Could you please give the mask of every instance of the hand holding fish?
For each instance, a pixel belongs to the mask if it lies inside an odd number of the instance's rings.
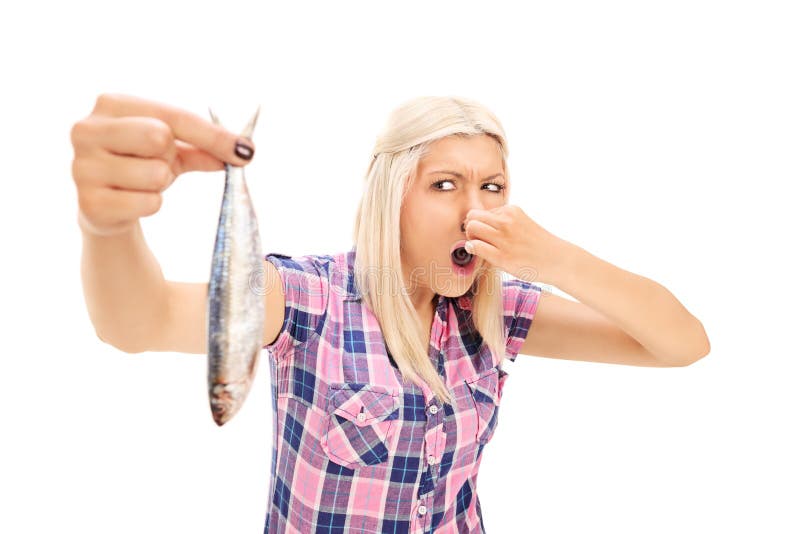
[[[104,94],[99,96],[90,115],[74,124],[71,130],[71,139],[74,150],[72,173],[77,190],[79,207],[78,222],[84,232],[101,235],[113,235],[130,230],[139,218],[156,213],[161,208],[162,194],[180,174],[191,171],[223,170],[225,162],[244,167],[255,153],[253,143],[199,116],[175,107],[126,95]]]
[[[561,271],[560,263],[567,253],[572,244],[547,231],[525,214],[521,208],[515,205],[504,205],[490,210],[472,209],[467,213],[465,227],[468,243],[466,247],[467,251],[480,257],[502,270],[517,278],[530,282],[542,282],[546,284],[557,284],[556,276]]]

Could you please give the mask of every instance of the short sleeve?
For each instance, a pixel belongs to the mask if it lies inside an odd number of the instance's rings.
[[[515,361],[517,355],[523,344],[532,325],[533,319],[541,296],[542,288],[532,283],[518,279],[503,280],[503,292],[504,322],[507,334],[506,351],[506,358]]]
[[[278,358],[294,347],[306,342],[310,335],[321,326],[320,323],[324,318],[328,303],[330,275],[329,274],[330,262],[324,256],[308,255],[294,257],[277,253],[267,253],[264,258],[274,265],[278,271],[283,285],[285,300],[284,320],[277,338],[272,343],[263,346]]]

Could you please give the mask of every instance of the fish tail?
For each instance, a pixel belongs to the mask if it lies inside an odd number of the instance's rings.
[[[260,111],[260,104],[256,111],[242,131],[240,136],[249,140],[252,140],[252,137]],[[217,125],[222,125],[218,117],[210,107],[208,109],[212,122]]]

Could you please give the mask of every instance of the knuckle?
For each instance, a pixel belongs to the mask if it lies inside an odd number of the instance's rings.
[[[189,126],[186,115],[178,110],[171,107],[163,110],[164,117],[166,121],[174,127],[176,131],[182,131],[186,130]]]
[[[70,140],[74,148],[81,142],[82,138],[86,135],[87,125],[85,120],[80,120],[73,124],[70,130]]]
[[[92,143],[96,142],[95,139],[96,122],[90,116],[74,123],[70,130],[70,140],[73,147],[73,152],[76,154],[93,150]]]
[[[96,158],[88,156],[76,156],[72,162],[72,177],[78,189],[95,187],[102,179],[103,175],[107,173],[108,169],[101,161]]]
[[[163,191],[170,184],[171,174],[169,167],[166,162],[158,161],[153,164],[150,174],[149,182],[148,184],[152,190]]]
[[[163,196],[159,193],[154,193],[150,194],[147,194],[143,202],[143,215],[150,215],[154,214],[159,211],[162,204]]]
[[[95,101],[94,112],[103,112],[113,106],[117,99],[117,95],[110,93],[100,93]]]
[[[85,180],[86,176],[86,169],[85,160],[82,158],[77,158],[77,157],[72,160],[71,171],[73,180],[77,186],[81,186]]]
[[[98,209],[101,205],[97,200],[95,193],[89,189],[85,188],[78,191],[78,201],[80,210],[90,219],[95,219],[99,216]]]
[[[167,125],[160,121],[152,121],[151,125],[147,130],[145,138],[149,148],[160,154],[167,152],[173,141],[173,137],[171,131]]]

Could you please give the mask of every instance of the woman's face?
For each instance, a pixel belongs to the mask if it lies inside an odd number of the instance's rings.
[[[452,260],[451,251],[467,238],[461,226],[470,209],[489,210],[506,204],[507,191],[502,157],[498,143],[487,134],[467,137],[448,136],[431,144],[429,153],[419,162],[416,176],[403,202],[401,209],[401,255],[406,283],[411,300],[419,307],[439,294],[452,297],[462,295],[470,288],[485,261],[475,257],[464,273]]]

